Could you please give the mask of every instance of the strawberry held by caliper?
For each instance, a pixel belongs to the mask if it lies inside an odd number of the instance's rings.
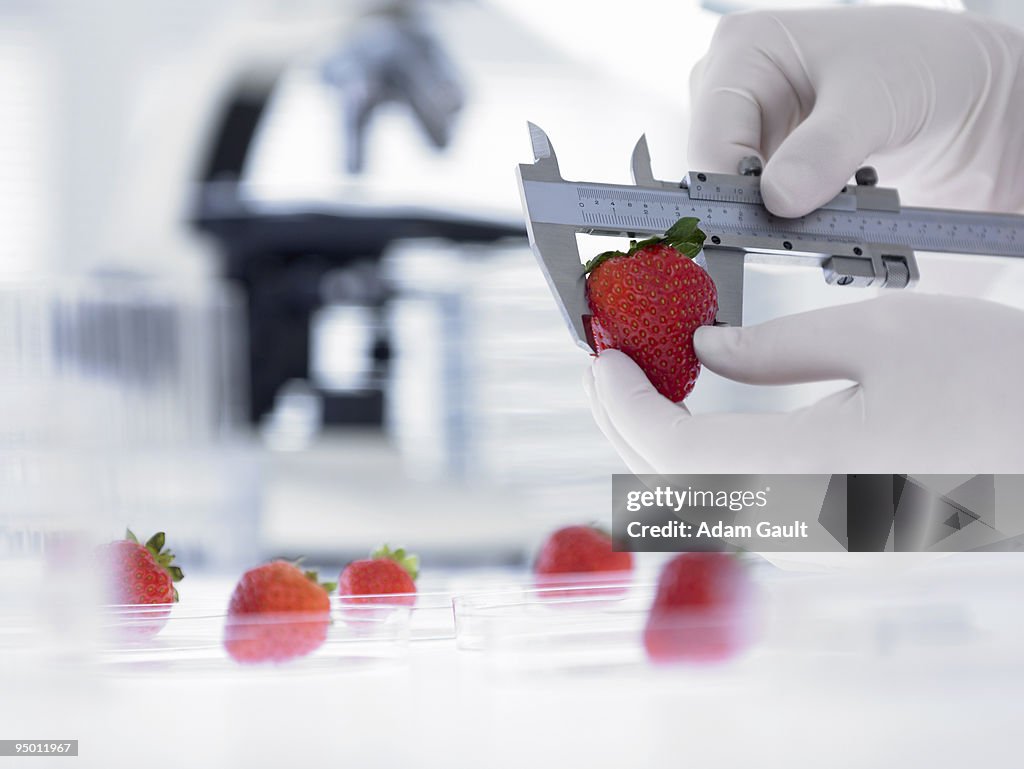
[[[586,263],[588,305],[592,313],[592,329],[596,352],[616,348],[633,359],[660,393],[674,402],[681,401],[693,390],[701,366],[693,347],[693,334],[699,326],[713,324],[718,308],[716,288],[710,276],[694,260],[701,251],[706,236],[698,227],[698,218],[681,218],[663,236],[632,243],[628,252],[606,251]]]

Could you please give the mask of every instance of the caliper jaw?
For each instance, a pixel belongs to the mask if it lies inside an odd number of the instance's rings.
[[[743,270],[746,263],[820,266],[828,285],[901,289],[914,285],[920,277],[914,251],[906,247],[868,243],[861,244],[794,240],[783,241],[778,248],[765,247],[764,239],[713,235],[713,243],[706,243],[704,248],[705,268],[715,282],[719,300],[719,310],[715,320],[718,325],[742,325]]]
[[[591,322],[592,316],[586,298],[586,279],[579,253],[575,229],[562,225],[537,222],[529,214],[529,204],[523,184],[524,180],[558,182],[563,181],[553,147],[545,132],[533,123],[528,123],[534,159],[533,165],[519,165],[520,190],[524,208],[527,212],[527,230],[532,249],[550,289],[557,299],[556,303],[577,345],[590,352],[595,351]]]
[[[716,317],[716,325],[742,325],[742,309],[745,251],[740,248],[717,248],[706,242],[703,252],[696,258],[697,263],[709,274],[715,284],[718,297],[718,311]],[[683,184],[662,181],[654,178],[646,136],[642,135],[634,147],[631,157],[631,171],[634,185],[639,188],[662,190],[668,189],[676,191],[682,188]]]

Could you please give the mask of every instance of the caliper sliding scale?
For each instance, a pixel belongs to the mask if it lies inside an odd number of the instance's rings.
[[[760,194],[760,166],[756,158],[745,161],[738,175],[691,171],[679,184],[654,179],[646,139],[642,135],[632,154],[633,186],[563,181],[552,146],[545,132],[531,122],[529,128],[535,162],[517,167],[531,245],[576,342],[587,350],[593,349],[583,271],[576,238],[578,233],[638,238],[663,233],[681,217],[696,216],[706,236],[702,263],[716,284],[719,306],[716,323],[742,326],[743,271],[745,262],[821,266],[827,283],[845,286],[870,286],[900,289],[914,284],[918,277],[915,250],[1024,258],[1024,216],[918,208],[901,208],[897,190],[874,186],[878,178],[869,167],[858,171],[857,184],[846,187],[833,200],[799,220],[776,217],[765,209]]]

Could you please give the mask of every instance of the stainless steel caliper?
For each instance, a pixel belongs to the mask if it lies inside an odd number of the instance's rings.
[[[715,282],[720,303],[716,323],[741,326],[744,264],[752,262],[820,266],[828,283],[843,286],[872,286],[899,289],[913,285],[919,275],[915,251],[1024,257],[1024,216],[964,211],[901,207],[897,190],[877,186],[877,176],[870,167],[858,170],[855,184],[845,187],[833,200],[803,218],[778,218],[765,209],[760,194],[760,165],[755,157],[744,161],[736,175],[691,171],[681,183],[654,179],[645,136],[637,142],[631,159],[633,186],[562,180],[552,145],[544,131],[531,123],[529,127],[535,163],[518,165],[519,182],[531,245],[577,345],[593,350],[583,270],[576,238],[577,234],[641,237],[662,233],[683,216],[696,216],[707,236],[702,263]]]

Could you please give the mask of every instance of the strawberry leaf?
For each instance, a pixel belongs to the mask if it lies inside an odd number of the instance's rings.
[[[159,555],[163,549],[165,542],[165,532],[156,532],[146,543],[146,548],[156,555]]]
[[[180,581],[185,577],[180,567],[173,565],[174,553],[168,549],[164,548],[166,538],[164,532],[157,532],[147,540],[144,546],[152,556],[154,561],[170,575],[173,583]],[[138,539],[130,529],[126,531],[126,540],[140,544]],[[175,588],[173,600],[178,601],[178,594]]]
[[[647,247],[647,246],[658,245],[666,241],[662,238],[658,237],[653,237],[640,241],[631,241],[631,245],[627,255],[631,255],[640,250]]]
[[[698,230],[699,219],[692,217],[685,217],[680,219],[665,232],[664,239],[669,242],[689,242],[691,238]]]
[[[703,246],[693,243],[685,243],[675,247],[677,251],[678,251],[689,258],[694,259],[700,252]]]
[[[329,594],[337,588],[337,583],[331,582],[327,582],[321,583],[319,580],[318,572],[314,570],[305,570],[303,573],[306,578],[323,589]]]
[[[691,258],[695,257],[702,247],[707,235],[697,227],[699,220],[692,217],[682,218],[666,232],[664,239],[665,243]]]
[[[614,251],[603,252],[587,262],[584,267],[584,274],[588,275],[607,260],[617,257],[628,257],[650,246],[665,245],[675,249],[688,258],[694,258],[700,253],[707,235],[698,227],[699,221],[696,217],[685,217],[680,219],[667,230],[664,236],[648,238],[640,241],[631,241],[629,250],[625,253]]]
[[[584,266],[584,275],[589,274],[604,262],[612,258],[626,256],[623,252],[617,251],[607,251],[596,256],[589,260]]]
[[[404,548],[399,548],[392,551],[389,546],[385,544],[374,550],[370,555],[371,559],[388,559],[393,560],[409,573],[410,577],[415,581],[419,575],[419,559],[417,555],[407,553]]]

